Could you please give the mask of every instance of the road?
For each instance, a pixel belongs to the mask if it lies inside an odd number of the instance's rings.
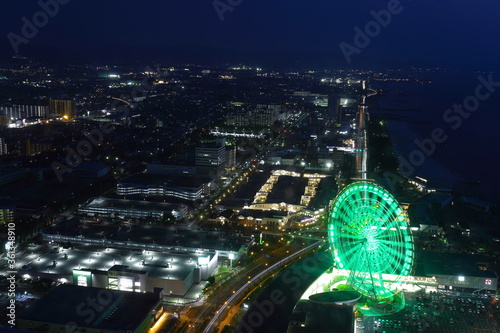
[[[228,300],[221,306],[207,326],[203,332],[208,333],[212,332],[216,327],[216,323],[220,320],[225,311],[230,305],[233,301],[241,297],[245,296],[248,289],[248,284],[252,285],[251,284],[266,276],[275,269],[279,267],[284,268],[286,263],[307,252],[317,247],[324,242],[319,241],[302,249],[296,252],[291,254],[269,266],[247,282],[247,284],[242,285],[239,289],[230,296]]]
[[[213,329],[215,324],[220,320],[230,302],[245,295],[241,293],[246,289],[246,287],[264,276],[264,272],[269,272],[271,267],[276,264],[283,265],[283,262],[291,260],[309,250],[315,246],[319,246],[323,242],[315,242],[313,247],[309,246],[305,248],[300,248],[302,244],[297,244],[297,250],[290,254],[290,247],[283,247],[274,251],[269,258],[262,258],[245,267],[242,271],[228,281],[217,290],[210,296],[200,312],[196,315],[196,319],[179,332],[186,332],[197,333],[202,332],[204,327]]]

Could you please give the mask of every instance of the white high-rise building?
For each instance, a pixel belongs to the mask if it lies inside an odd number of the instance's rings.
[[[6,114],[10,120],[17,120],[29,118],[44,118],[48,117],[49,113],[49,106],[33,105],[13,105],[11,106],[0,106],[0,113]]]
[[[226,159],[226,148],[225,139],[221,138],[218,138],[215,144],[208,144],[196,147],[195,151],[196,153],[196,157],[195,161],[197,166],[205,166],[218,167],[225,163]]]

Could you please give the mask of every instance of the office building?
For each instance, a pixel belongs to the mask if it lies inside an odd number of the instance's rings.
[[[201,199],[204,195],[208,195],[210,191],[212,180],[208,178],[185,176],[171,176],[143,173],[128,176],[119,181],[117,185],[117,194],[121,196],[129,196],[133,195],[146,196],[153,196],[170,197],[193,201]]]
[[[195,161],[197,166],[219,167],[225,163],[226,159],[226,148],[225,139],[219,139],[213,144],[207,144],[200,146],[196,147],[195,151],[196,155]]]
[[[278,118],[279,109],[279,105],[258,105],[256,109],[252,111],[250,121],[253,126],[260,127],[271,127]]]
[[[247,111],[239,111],[225,116],[225,124],[228,126],[242,127],[246,127],[250,125],[250,120],[251,112]]]

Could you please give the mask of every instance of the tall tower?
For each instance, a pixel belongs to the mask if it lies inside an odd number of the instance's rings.
[[[367,147],[366,124],[367,119],[368,115],[366,103],[366,82],[364,79],[361,83],[361,90],[362,88],[359,104],[359,108],[356,117],[357,134],[356,137],[356,164],[357,178],[362,179],[367,179],[367,163],[368,156]]]
[[[361,93],[358,112],[357,115],[357,127],[358,133],[360,136],[362,132],[365,128],[366,119],[367,115],[366,96],[366,81],[364,80],[362,81],[361,82]]]

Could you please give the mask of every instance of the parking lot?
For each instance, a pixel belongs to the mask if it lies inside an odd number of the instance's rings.
[[[384,333],[399,332],[431,332],[442,333],[461,332],[465,333],[486,331],[491,332],[500,332],[498,325],[500,318],[500,310],[494,298],[483,295],[466,295],[446,294],[434,292],[428,294],[406,294],[406,305],[403,310],[393,315],[377,317],[369,317],[365,318],[363,323],[364,329],[358,329],[357,333],[386,332]]]

